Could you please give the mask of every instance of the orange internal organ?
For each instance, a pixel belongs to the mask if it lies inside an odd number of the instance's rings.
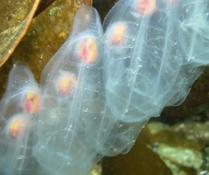
[[[16,118],[12,120],[11,120],[8,127],[8,133],[11,138],[16,138],[18,137],[24,132],[27,122],[24,118]]]
[[[57,89],[58,93],[62,96],[67,96],[71,94],[74,89],[76,85],[77,81],[74,75],[70,74],[65,74],[61,75],[58,79],[57,85]]]
[[[135,5],[137,10],[138,11],[140,15],[147,16],[151,15],[156,11],[157,7],[156,0],[137,0]]]
[[[79,58],[87,64],[91,64],[95,62],[97,58],[98,52],[97,44],[96,40],[92,37],[87,37],[89,38],[86,38],[80,42],[79,47]]]
[[[125,39],[127,32],[127,26],[121,22],[117,22],[119,23],[114,24],[110,32],[110,43],[111,45],[120,46],[124,44],[125,43]]]
[[[24,99],[23,106],[24,112],[28,113],[29,114],[34,114],[40,111],[40,102],[41,104],[40,96],[37,92],[33,91],[30,91],[26,92]]]

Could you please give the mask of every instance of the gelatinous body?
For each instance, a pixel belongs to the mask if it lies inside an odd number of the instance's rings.
[[[103,36],[103,31],[97,10],[83,5],[76,15],[71,35],[46,66],[41,76],[41,91],[30,71],[24,66],[19,65],[14,67],[10,73],[7,90],[0,104],[0,152],[2,156],[0,160],[0,174],[11,175],[33,174],[27,163],[35,159],[41,175],[87,175],[95,163],[103,156],[111,156],[128,152],[134,144],[139,132],[150,118],[159,116],[163,108],[167,106],[180,104],[186,97],[193,83],[198,77],[202,71],[202,66],[209,64],[209,29],[208,24],[209,16],[207,11],[209,4],[208,0],[120,0],[109,13],[104,22],[105,33]],[[6,165],[11,161],[11,167]]]
[[[123,121],[132,122],[140,121],[152,116],[158,116],[163,108],[168,105],[174,105],[184,99],[188,92],[191,85],[201,72],[196,63],[195,59],[208,61],[208,53],[204,48],[209,41],[206,36],[200,36],[202,30],[209,31],[204,25],[207,21],[207,16],[204,5],[208,6],[208,2],[203,0],[199,1],[180,1],[178,5],[172,6],[163,0],[156,1],[152,0],[143,1],[121,0],[115,6],[109,14],[105,21],[106,32],[105,36],[107,43],[110,38],[108,29],[122,21],[126,24],[128,28],[126,36],[127,40],[126,44],[119,51],[110,45],[106,43],[106,56],[109,60],[105,62],[106,70],[106,95],[108,106],[110,106],[112,113]],[[143,16],[139,17],[135,15],[135,3],[139,3],[142,9],[156,9],[154,13],[149,13],[149,16]],[[199,21],[193,19],[199,15]],[[188,64],[194,65],[189,68]],[[197,36],[199,36],[199,40],[197,42]],[[120,13],[125,11],[128,13]]]
[[[103,33],[102,26],[96,10],[86,6],[82,6],[75,18],[72,33],[64,44],[52,58],[45,68],[42,74],[41,81],[43,92],[43,109],[40,115],[40,119],[37,125],[37,141],[33,148],[33,155],[41,166],[44,175],[60,175],[75,174],[79,175],[88,174],[97,159],[98,159],[96,150],[94,150],[95,138],[95,133],[93,127],[96,126],[99,120],[101,108],[103,108],[100,95],[102,86],[101,81],[102,64],[101,64],[103,53],[101,41]]]
[[[209,28],[208,29],[209,20],[207,10],[209,5],[209,1],[203,0],[198,1],[192,0],[176,1],[176,3],[164,0],[120,0],[112,9],[109,13],[104,22],[105,32],[105,48],[104,71],[106,104],[106,108],[104,116],[104,122],[98,135],[100,139],[98,147],[103,154],[110,155],[114,155],[126,151],[130,149],[139,131],[146,122],[152,117],[159,116],[163,108],[167,106],[180,104],[186,97],[193,83],[199,76],[202,71],[200,66],[209,63],[209,54],[206,48],[209,44],[208,36]],[[120,47],[113,47],[110,43],[112,37],[110,34],[113,27],[118,25],[118,23],[123,23],[127,28],[125,36],[126,42]],[[105,129],[111,123],[116,123],[109,127],[109,131]]]
[[[22,65],[15,65],[11,72],[10,73],[9,79],[6,91],[1,102],[0,108],[1,114],[3,118],[6,118],[6,116],[12,115],[20,111],[30,114],[32,116],[38,113],[40,109],[41,105],[41,100],[39,87],[35,81],[33,76],[29,69],[26,66]]]
[[[15,65],[11,71],[9,77],[9,79],[6,91],[0,104],[0,111],[1,115],[0,122],[1,126],[0,135],[0,141],[1,139],[0,148],[1,155],[0,162],[0,174],[9,175],[22,175],[27,173],[32,174],[32,167],[28,165],[32,162],[31,149],[32,146],[31,143],[33,139],[32,134],[33,120],[33,116],[37,115],[40,108],[40,92],[37,84],[34,79],[32,74],[26,66],[22,65]]]

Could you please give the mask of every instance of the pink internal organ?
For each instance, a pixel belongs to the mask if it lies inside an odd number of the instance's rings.
[[[33,91],[29,91],[27,92],[26,93],[24,99],[23,106],[24,112],[25,112],[29,114],[34,114],[39,112],[40,110],[40,104],[41,102],[40,97],[38,93]]]
[[[82,41],[80,42],[78,50],[79,50],[79,57],[83,62],[87,64],[91,64],[95,62],[97,58],[98,52],[97,44],[94,38],[90,37],[86,38]]]
[[[156,0],[137,0],[135,4],[135,7],[139,14],[145,16],[149,16],[153,14],[156,10],[157,9],[157,5]]]

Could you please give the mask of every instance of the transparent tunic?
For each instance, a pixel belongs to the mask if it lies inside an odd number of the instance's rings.
[[[0,174],[7,175],[23,175],[36,173],[43,175],[87,175],[96,162],[104,156],[111,156],[127,153],[133,146],[140,131],[150,118],[159,116],[164,107],[181,104],[187,96],[194,81],[199,77],[203,70],[203,66],[208,65],[209,61],[209,12],[209,1],[204,0],[119,0],[108,14],[102,27],[99,15],[95,9],[83,5],[76,14],[71,35],[51,59],[42,72],[40,85],[34,80],[33,75],[25,65],[15,65],[10,74],[7,89],[0,103],[0,151],[1,155],[0,162]]]

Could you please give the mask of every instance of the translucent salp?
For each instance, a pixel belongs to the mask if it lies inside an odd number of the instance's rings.
[[[40,115],[37,125],[37,141],[33,148],[33,155],[38,162],[44,174],[49,175],[75,174],[80,175],[88,174],[92,167],[98,159],[98,154],[94,148],[95,142],[95,130],[92,128],[97,125],[96,121],[99,121],[100,113],[100,109],[104,106],[101,100],[103,95],[101,90],[102,86],[101,79],[103,51],[102,42],[103,31],[99,16],[96,10],[86,6],[82,6],[77,13],[74,20],[73,29],[72,33],[67,40],[49,62],[44,69],[41,78],[41,84],[43,91],[43,109]],[[64,93],[68,91],[72,84],[74,84],[71,93]],[[62,94],[56,92],[57,90],[63,92]]]
[[[22,112],[23,111],[32,115],[32,116],[36,115],[39,111],[41,107],[41,100],[39,87],[35,80],[34,79],[33,75],[29,69],[24,65],[14,65],[14,66],[9,75],[9,78],[6,91],[0,103],[0,110],[2,118],[8,118],[6,117],[14,114],[18,112]]]
[[[208,62],[207,49],[198,49],[189,44],[184,44],[186,42],[201,46],[201,39],[192,43],[189,36],[193,36],[202,31],[203,29],[198,29],[192,28],[192,24],[190,24],[191,29],[184,29],[188,23],[188,17],[195,27],[196,25],[191,16],[201,15],[201,19],[207,22],[206,18],[205,7],[198,11],[194,11],[209,3],[203,0],[199,1],[180,1],[174,5],[172,3],[161,0],[156,0],[155,11],[151,14],[138,13],[135,4],[140,2],[140,0],[121,0],[115,5],[106,18],[104,24],[106,30],[105,35],[105,49],[106,56],[105,63],[105,79],[107,104],[114,116],[125,122],[136,122],[155,116],[159,116],[161,111],[165,106],[172,105],[182,101],[188,93],[192,84],[202,71],[198,66],[197,60],[187,60],[191,52],[195,54],[199,60],[203,59]],[[125,35],[126,41],[121,47],[113,47],[108,41],[112,36],[111,31],[113,26],[121,24],[122,23],[127,27]],[[201,36],[204,40],[204,46],[208,45],[209,41],[206,36]],[[201,26],[206,30],[206,26]],[[191,10],[188,6],[192,6]],[[183,14],[187,11],[187,15]]]
[[[200,66],[208,64],[209,59],[207,46],[209,45],[209,41],[204,33],[208,33],[208,14],[206,11],[209,2],[204,0],[194,1],[146,0],[119,0],[110,11],[104,22],[105,33],[104,40],[105,47],[104,72],[106,107],[98,134],[98,143],[97,148],[102,154],[112,156],[120,153],[124,153],[132,147],[139,132],[147,121],[152,117],[159,116],[163,108],[168,106],[181,104],[185,99],[194,81],[198,78],[202,71]],[[192,19],[199,16],[201,21]],[[198,55],[191,59],[187,59],[193,55]],[[202,22],[202,26],[198,26],[199,22]],[[196,39],[198,34],[200,40]],[[196,38],[193,42],[191,38]]]
[[[29,140],[31,126],[29,120],[29,116],[26,115],[22,113],[19,113],[11,117],[6,123],[5,121],[5,127],[1,132],[0,136],[2,141],[1,140],[0,149],[1,154],[0,165],[0,172],[1,174],[10,175],[20,175],[27,171],[30,172],[31,168],[27,164],[28,161],[31,161],[30,148],[31,145],[29,145],[30,139]],[[9,162],[9,167],[8,165]]]
[[[0,160],[0,174],[11,175],[33,174],[35,172],[42,175],[87,175],[95,163],[104,156],[111,156],[127,153],[133,146],[140,131],[149,119],[154,116],[159,116],[164,106],[177,105],[184,101],[194,81],[198,78],[202,71],[202,66],[209,63],[207,47],[209,43],[208,36],[208,14],[209,2],[205,0],[120,0],[112,9],[106,18],[104,24],[105,32],[104,36],[100,19],[96,9],[82,5],[75,18],[72,32],[66,41],[45,67],[41,76],[41,91],[35,81],[32,74],[28,68],[22,65],[16,65],[10,73],[7,89],[0,104],[0,152],[2,156]],[[7,166],[10,161],[12,166]]]
[[[11,175],[21,175],[25,173],[31,173],[32,171],[31,163],[28,162],[33,162],[31,149],[32,145],[33,139],[32,135],[35,116],[37,116],[41,105],[40,91],[38,86],[34,79],[32,74],[30,70],[26,66],[22,65],[15,65],[11,71],[10,71],[8,83],[6,91],[1,101],[0,110],[1,115],[0,126],[0,151],[1,155],[0,162],[0,174]]]

